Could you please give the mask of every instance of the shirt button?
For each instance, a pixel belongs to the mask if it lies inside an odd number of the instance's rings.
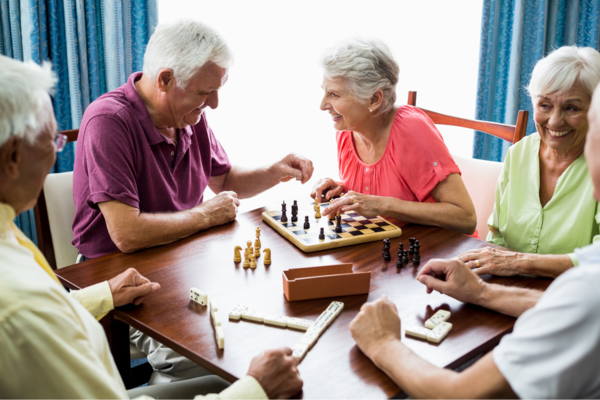
[[[537,244],[536,243],[536,240],[534,239],[533,239],[529,242],[533,245]]]
[[[367,173],[369,170],[369,168],[366,168]]]
[[[433,162],[433,166],[437,166],[439,164],[437,162]]]
[[[174,156],[174,151],[171,151],[171,156]]]
[[[369,187],[367,185],[366,190],[369,190]]]

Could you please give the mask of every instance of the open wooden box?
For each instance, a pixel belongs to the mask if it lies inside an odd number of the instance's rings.
[[[284,293],[288,301],[303,300],[321,298],[365,294],[369,292],[371,272],[360,272],[354,273],[352,269],[352,263],[342,264],[294,269],[285,270],[282,275],[283,281]]]

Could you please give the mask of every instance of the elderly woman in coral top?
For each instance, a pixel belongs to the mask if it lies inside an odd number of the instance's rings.
[[[321,109],[331,114],[337,134],[339,174],[342,182],[323,177],[316,184],[310,196],[325,201],[346,192],[344,197],[335,201],[323,211],[324,216],[339,211],[353,210],[365,216],[386,215],[403,221],[446,228],[469,235],[475,233],[476,217],[474,207],[460,175],[460,171],[445,145],[441,135],[427,115],[414,106],[395,106],[395,88],[398,81],[399,69],[389,50],[382,42],[356,39],[344,42],[329,50],[322,59],[324,97],[321,103]]]

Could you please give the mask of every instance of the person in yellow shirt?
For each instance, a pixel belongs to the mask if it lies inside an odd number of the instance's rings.
[[[0,364],[3,368],[0,377],[0,398],[125,398],[145,395],[166,398],[187,398],[223,390],[216,398],[289,398],[301,390],[302,384],[291,349],[286,348],[265,352],[252,360],[247,376],[231,385],[217,377],[211,376],[126,391],[113,359],[102,326],[96,321],[115,307],[131,303],[139,305],[145,297],[160,289],[160,284],[149,281],[132,268],[110,280],[69,294],[61,285],[41,253],[12,222],[17,214],[33,207],[39,195],[45,178],[55,161],[55,153],[64,147],[64,138],[55,132],[57,127],[48,93],[56,83],[48,63],[41,67],[33,63],[23,63],[0,55],[0,349]]]

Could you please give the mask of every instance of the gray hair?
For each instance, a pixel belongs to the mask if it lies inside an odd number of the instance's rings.
[[[46,62],[41,67],[32,61],[24,63],[5,56],[0,56],[0,147],[4,145],[11,136],[26,138],[30,143],[36,139],[37,135],[54,122],[52,107],[47,107],[50,103],[48,94],[53,90],[56,80],[51,68],[51,64]]]
[[[336,46],[327,50],[323,56],[320,63],[324,70],[325,77],[329,79],[344,79],[351,94],[362,102],[367,103],[378,89],[383,91],[383,100],[382,105],[374,115],[379,116],[393,109],[396,98],[396,87],[399,75],[399,66],[395,61],[389,49],[383,42],[373,39],[351,39],[342,42]]]
[[[600,53],[591,47],[563,46],[554,51],[537,63],[533,70],[530,82],[527,88],[533,102],[540,95],[556,93],[557,94],[563,94],[569,90],[576,82],[580,82],[591,97],[596,87],[600,81]]]
[[[155,81],[160,70],[164,68],[172,69],[178,87],[184,89],[197,71],[208,62],[212,62],[223,68],[229,68],[233,58],[230,50],[223,38],[215,30],[200,22],[192,20],[182,20],[171,23],[158,24],[148,43],[144,56],[143,73]]]

